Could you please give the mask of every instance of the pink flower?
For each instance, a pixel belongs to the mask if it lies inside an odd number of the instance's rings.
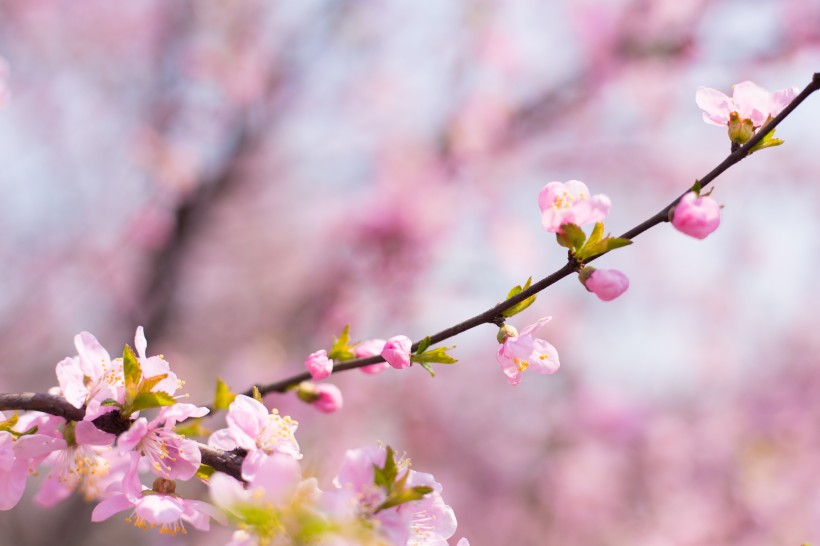
[[[326,350],[320,350],[309,355],[305,362],[305,365],[312,377],[316,381],[324,379],[331,375],[333,368],[333,360],[328,359]]]
[[[497,359],[508,381],[512,385],[518,384],[524,371],[531,367],[539,374],[554,374],[559,368],[560,364],[556,349],[550,344],[542,339],[534,338],[532,334],[540,329],[552,318],[545,317],[528,326],[518,333],[510,326],[504,326],[502,330],[509,328],[510,332],[505,334],[497,352]]]
[[[142,529],[159,526],[159,533],[175,535],[187,532],[184,523],[188,522],[197,529],[205,531],[209,530],[209,519],[213,517],[224,524],[225,520],[214,507],[205,502],[182,498],[175,493],[175,481],[157,477],[151,489],[143,487],[139,480],[137,469],[138,465],[138,456],[133,452],[131,466],[121,484],[114,484],[122,490],[113,494],[97,505],[92,512],[92,522],[104,521],[115,514],[128,509],[134,509],[127,521]]]
[[[155,419],[150,422],[142,416],[131,423],[130,429],[119,436],[117,443],[118,449],[130,451],[134,450],[149,460],[151,470],[158,475],[170,479],[188,480],[194,476],[201,463],[201,455],[196,443],[182,437],[172,430],[177,423],[191,417],[202,417],[208,413],[209,409],[191,404],[178,403],[172,406],[167,406],[160,409]]]
[[[52,452],[65,447],[65,441],[43,434],[28,434],[19,436],[8,430],[0,430],[0,510],[9,510],[17,505],[24,492],[29,474],[29,468],[35,466],[46,456]],[[16,432],[24,432],[32,427],[21,419],[12,429]],[[4,421],[5,417],[0,412],[0,421]]]
[[[381,356],[395,369],[403,369],[409,367],[411,363],[410,358],[410,352],[412,344],[411,340],[407,336],[399,335],[391,338],[386,342],[381,352]]]
[[[379,355],[383,349],[386,342],[382,339],[371,339],[359,343],[354,349],[355,358],[366,358],[372,356]],[[386,362],[381,362],[376,364],[360,367],[360,371],[367,374],[376,374],[388,368],[389,364]]]
[[[307,519],[320,494],[314,478],[303,480],[299,463],[292,458],[281,454],[275,454],[265,460],[259,467],[255,476],[246,486],[237,480],[225,474],[215,473],[209,483],[211,497],[214,503],[234,521],[238,522],[243,531],[235,532],[231,544],[238,545],[280,544],[291,543],[274,539],[294,536],[302,530],[298,527]]]
[[[73,338],[79,356],[67,358],[57,364],[56,373],[61,391],[66,400],[77,408],[87,405],[85,420],[92,420],[109,411],[113,411],[114,407],[100,405],[107,399],[114,399],[122,404],[124,392],[124,379],[122,369],[122,362],[111,360],[108,352],[102,347],[94,336],[87,332],[82,332]]]
[[[342,394],[339,388],[331,384],[320,384],[316,386],[316,391],[319,397],[313,402],[313,406],[318,410],[324,413],[332,413],[341,409],[343,405],[343,401]]]
[[[731,98],[721,92],[714,89],[701,86],[696,90],[696,103],[703,111],[703,118],[706,123],[721,126],[727,126],[730,120],[730,116],[733,112],[737,113],[740,119],[750,119],[756,129],[765,123],[769,116],[775,117],[793,100],[798,93],[798,89],[794,87],[785,89],[771,93],[749,81],[744,81],[733,86],[733,94]]]
[[[678,231],[699,239],[704,239],[720,225],[720,205],[709,196],[699,196],[693,191],[683,196],[673,210],[672,224]]]
[[[456,519],[452,509],[444,501],[441,495],[442,487],[431,474],[416,472],[410,468],[410,461],[397,456],[395,461],[398,468],[398,479],[407,474],[405,487],[427,486],[433,490],[419,499],[385,509],[378,508],[386,499],[386,490],[375,483],[373,466],[384,467],[387,449],[383,446],[369,446],[355,450],[348,450],[338,476],[333,480],[337,490],[334,494],[337,498],[337,506],[352,510],[352,516],[368,522],[368,527],[375,529],[393,544],[421,545],[446,544],[446,539],[452,536],[456,529]]]
[[[256,468],[271,454],[282,453],[297,459],[302,457],[298,444],[294,436],[298,423],[287,416],[281,417],[276,410],[269,412],[262,403],[244,395],[238,395],[230,405],[226,419],[228,427],[214,432],[209,439],[209,444],[224,450],[231,450],[239,447],[249,451],[243,462],[242,469],[243,478],[252,479]]]
[[[584,183],[576,180],[571,180],[565,183],[559,182],[551,182],[544,186],[539,195],[539,206],[542,212],[542,226],[547,232],[560,234],[562,225],[571,223],[579,226],[600,221],[608,215],[611,205],[610,199],[606,195],[600,194],[591,197],[587,187]]]
[[[628,289],[629,285],[629,281],[625,274],[617,270],[597,270],[589,267],[593,271],[588,275],[584,281],[585,287],[599,297],[602,301],[610,301],[618,297]]]

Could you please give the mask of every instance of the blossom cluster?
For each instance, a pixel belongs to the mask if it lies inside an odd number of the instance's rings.
[[[259,399],[237,394],[227,408],[226,426],[211,433],[204,446],[177,431],[181,422],[207,415],[210,409],[176,401],[182,384],[163,356],[146,356],[147,342],[141,326],[135,335],[136,354],[127,345],[121,358],[113,358],[91,333],[83,332],[75,337],[76,356],[66,358],[56,366],[58,384],[51,391],[85,414],[80,421],[34,411],[8,417],[0,414],[0,466],[4,487],[0,488],[0,510],[10,510],[20,501],[30,473],[46,474],[35,499],[40,505],[53,506],[77,490],[96,504],[91,517],[95,523],[129,510],[127,521],[140,528],[156,528],[163,534],[187,533],[188,526],[206,532],[214,522],[236,526],[230,546],[296,543],[326,544],[443,545],[457,530],[454,512],[441,497],[442,487],[431,475],[411,470],[409,460],[395,455],[390,447],[374,446],[349,451],[330,490],[320,490],[316,479],[302,475],[300,447],[294,435],[299,423],[265,407]],[[202,449],[239,457],[242,465],[234,477],[202,464]],[[177,481],[202,480],[209,486],[212,503],[178,494]],[[110,433],[104,423],[117,423],[119,430]]]

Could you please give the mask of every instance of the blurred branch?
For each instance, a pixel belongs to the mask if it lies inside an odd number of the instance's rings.
[[[518,294],[479,314],[433,335],[429,336],[431,344],[435,344],[483,324],[495,324],[503,318],[502,313],[528,298],[540,292],[576,271],[579,266],[593,261],[607,253],[607,252],[582,262],[578,262],[572,258],[562,267]],[[820,88],[820,73],[815,73],[811,81],[791,103],[784,108],[782,112],[765,125],[761,127],[747,143],[733,151],[720,164],[698,181],[701,187],[706,187],[722,173],[749,155],[752,149],[759,142],[788,116],[809,96]],[[619,236],[630,240],[658,224],[669,221],[669,213],[682,197],[692,190],[688,189],[657,213]],[[305,372],[275,383],[256,386],[262,395],[272,392],[284,392],[300,383],[311,379],[311,375]],[[371,357],[348,360],[335,365],[332,373],[363,367],[385,361],[380,355]],[[414,343],[411,350],[415,351],[421,340]],[[254,387],[243,393],[250,396]]]

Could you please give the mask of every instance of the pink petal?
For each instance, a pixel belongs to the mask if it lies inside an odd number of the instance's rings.
[[[91,421],[81,421],[76,423],[75,434],[76,440],[78,444],[85,445],[108,446],[113,444],[116,438],[116,435],[99,430]]]
[[[734,105],[731,99],[723,93],[714,89],[701,86],[697,88],[695,100],[698,106],[704,111],[703,114],[704,121],[711,124],[721,126],[727,126],[729,121],[729,116],[734,109]]]
[[[135,346],[138,356],[142,359],[146,359],[147,342],[146,338],[144,334],[144,330],[142,326],[138,326],[136,331],[135,340]]]
[[[92,522],[98,522],[106,520],[115,514],[135,506],[124,494],[117,494],[104,500],[97,505],[92,512],[91,519]]]
[[[183,513],[183,507],[181,501],[173,497],[158,494],[143,496],[135,505],[135,513],[150,523],[157,524],[169,524],[178,521]]]

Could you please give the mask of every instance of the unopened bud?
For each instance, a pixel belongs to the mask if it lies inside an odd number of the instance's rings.
[[[737,112],[732,112],[729,117],[728,130],[728,134],[732,142],[741,145],[745,144],[754,134],[754,125],[751,119],[741,119]]]
[[[504,325],[500,327],[497,335],[497,339],[500,344],[503,344],[509,337],[518,337],[518,332],[516,328],[508,324],[504,324]]]

